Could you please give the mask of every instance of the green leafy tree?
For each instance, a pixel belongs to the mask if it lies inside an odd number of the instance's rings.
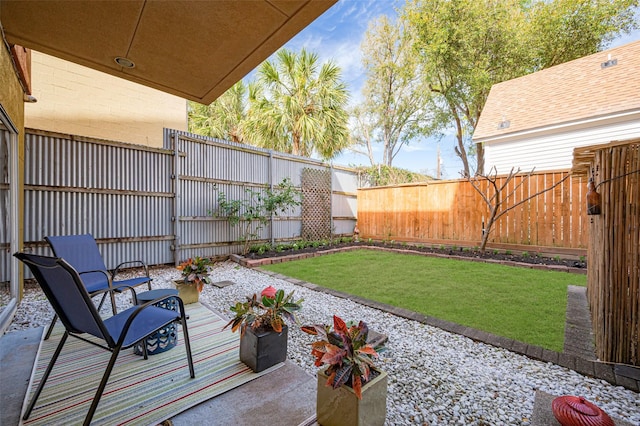
[[[552,2],[537,1],[533,4],[529,13],[531,20],[526,37],[532,47],[532,71],[542,69],[595,53],[606,48],[619,34],[629,32],[638,27],[637,22],[634,18],[638,5],[638,0],[556,0]]]
[[[372,166],[376,165],[372,144],[381,143],[383,147],[382,164],[391,168],[394,159],[402,147],[418,136],[429,132],[430,117],[427,115],[425,107],[429,100],[430,95],[419,74],[419,58],[413,53],[411,36],[405,29],[403,23],[399,20],[395,23],[388,20],[385,15],[370,24],[361,47],[363,62],[367,78],[363,89],[364,101],[353,109],[353,125],[352,138],[355,143],[354,151],[367,155]]]
[[[341,78],[341,69],[331,62],[318,65],[318,55],[304,50],[297,54],[286,49],[282,49],[277,52],[275,59],[264,62],[259,68],[257,80],[249,85],[249,115],[247,123],[247,131],[255,145],[297,155],[310,156],[315,153],[324,159],[331,159],[342,151],[349,143],[346,106],[348,101],[348,92]]]
[[[489,91],[493,84],[522,74],[527,53],[517,41],[524,23],[518,0],[493,1],[489,0],[414,0],[406,4],[403,15],[411,25],[415,36],[415,47],[423,61],[423,76],[431,92],[436,95],[435,106],[442,125],[449,125],[454,128],[457,141],[456,152],[463,164],[463,175],[470,176],[468,152],[472,134]],[[483,153],[480,148],[477,153],[480,170]]]
[[[395,167],[386,166],[378,164],[378,165],[368,167],[360,166],[350,166],[357,171],[358,175],[359,186],[364,187],[379,186],[396,185],[405,183],[422,182],[433,180],[431,176],[424,174],[412,172],[408,170]]]
[[[204,105],[194,102],[189,102],[188,127],[190,132],[202,135],[231,141],[239,143],[245,143],[247,139],[244,132],[247,106],[247,87],[241,80],[222,95],[215,101],[209,105]]]
[[[463,164],[463,176],[470,176],[469,149],[476,149],[477,173],[484,174],[484,153],[482,144],[472,147],[471,138],[492,85],[595,52],[602,48],[618,34],[636,27],[632,8],[638,4],[637,0],[439,0],[409,0],[401,14],[409,23],[416,37],[414,47],[422,59],[423,75],[431,92],[435,94],[436,115],[441,121],[441,125],[452,127],[455,131],[457,141],[456,152]]]

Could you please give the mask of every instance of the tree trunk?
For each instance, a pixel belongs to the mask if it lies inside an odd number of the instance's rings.
[[[478,143],[477,145],[476,143],[476,151],[477,167],[476,174],[483,175],[484,175],[484,147],[482,143]]]
[[[459,156],[462,161],[463,165],[463,177],[468,178],[471,176],[469,166],[466,150],[464,145],[462,124],[456,110],[455,105],[449,104],[453,116],[454,116],[456,124],[456,136],[458,145],[455,149],[456,154]]]

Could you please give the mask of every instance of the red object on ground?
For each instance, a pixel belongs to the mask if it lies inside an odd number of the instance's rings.
[[[570,396],[561,396],[553,400],[552,405],[552,410],[555,417],[562,426],[615,426],[613,421],[605,412],[595,405],[582,397]]]

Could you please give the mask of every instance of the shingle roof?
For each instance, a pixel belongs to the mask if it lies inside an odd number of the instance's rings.
[[[474,141],[485,138],[538,128],[640,108],[640,40],[615,48],[571,61],[515,79],[496,84],[492,87],[473,136]],[[617,60],[617,65],[603,68],[602,63]],[[504,121],[509,121],[508,127],[500,129],[499,124]]]

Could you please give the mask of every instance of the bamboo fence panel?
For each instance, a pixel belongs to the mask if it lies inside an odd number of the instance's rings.
[[[588,291],[597,355],[603,361],[636,365],[640,365],[640,350],[638,342],[640,331],[640,140],[625,145],[611,144],[591,152],[593,160],[591,165],[598,191],[601,195],[601,215],[590,216],[589,222],[590,232],[589,238]]]
[[[358,190],[358,224],[361,237],[386,240],[422,241],[437,240],[465,241],[470,245],[478,245],[482,237],[483,228],[489,217],[489,208],[467,180],[452,180],[372,188],[362,188]],[[539,195],[511,210],[496,222],[489,237],[490,243],[585,249],[587,244],[585,201],[585,191],[587,180],[584,176],[571,176],[554,189]],[[517,175],[505,190],[506,206],[512,206],[562,180],[569,172],[536,172],[518,188],[527,175]],[[505,180],[503,176],[498,178],[499,186]]]

